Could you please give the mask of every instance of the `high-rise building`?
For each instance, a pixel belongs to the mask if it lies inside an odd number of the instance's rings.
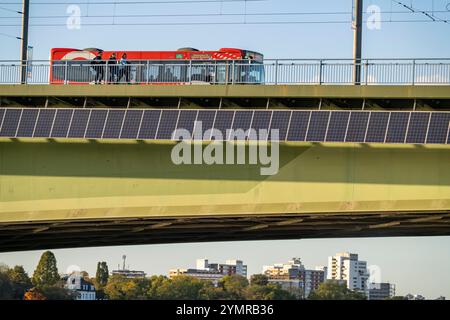
[[[388,283],[370,283],[368,286],[367,292],[367,296],[368,300],[384,300],[392,297],[395,296],[395,285]]]
[[[334,256],[328,257],[327,279],[332,280],[341,280],[346,282],[348,289],[352,290],[356,290],[366,292],[367,288],[367,283],[369,276],[367,269],[367,262],[358,260],[358,254],[349,253],[345,252],[346,253],[339,253]]]
[[[307,270],[301,262],[300,258],[294,258],[286,263],[281,263],[263,267],[263,273],[269,278],[269,282],[279,284],[283,289],[292,290],[300,290],[303,298],[307,298],[311,292],[318,288],[319,285],[324,282],[325,274],[323,270]]]

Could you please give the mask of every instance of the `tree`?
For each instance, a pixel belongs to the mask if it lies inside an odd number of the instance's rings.
[[[47,300],[75,300],[77,293],[77,292],[60,287],[54,286],[46,286],[41,289],[42,296],[43,295],[46,299]]]
[[[57,266],[56,259],[54,255],[51,251],[47,251],[42,254],[39,262],[37,267],[33,275],[32,280],[33,285],[39,288],[56,285],[60,279],[58,272]]]
[[[281,288],[282,287],[278,284],[259,285],[253,284],[248,287],[246,291],[245,296],[246,300],[295,300],[296,296]]]
[[[248,286],[249,284],[248,279],[244,277],[239,275],[233,274],[235,275],[228,275],[222,278],[219,284],[221,288],[225,291],[230,299],[234,299],[239,300],[245,299],[245,290]]]
[[[97,287],[97,289],[101,289],[105,287],[107,285],[109,276],[109,272],[108,267],[106,262],[98,262],[97,267],[96,275],[95,279],[95,283]]]
[[[24,294],[24,300],[46,300],[46,298],[40,290],[36,288],[33,288],[29,290]]]
[[[207,285],[207,282],[198,279],[190,276],[181,275],[168,280],[164,281],[162,285],[157,289],[158,297],[164,300],[201,300],[203,292],[203,288]]]
[[[28,275],[25,271],[23,267],[24,266],[15,266],[15,267],[9,270],[8,271],[8,275],[13,287],[13,291],[14,299],[18,299],[20,300],[24,298],[24,295],[32,286],[31,280]]]
[[[350,290],[346,286],[346,284],[341,283],[337,281],[329,280],[320,285],[319,288],[314,291],[309,295],[308,299],[313,300],[366,300],[366,296],[362,293]]]
[[[0,272],[0,300],[9,300],[14,298],[13,293],[13,286],[6,272]]]
[[[250,284],[252,285],[256,285],[265,286],[268,284],[269,280],[267,276],[263,274],[254,274],[256,275],[252,275],[250,279]]]
[[[112,300],[141,300],[146,298],[146,293],[148,292],[149,284],[148,279],[129,279],[123,276],[119,275],[115,275],[110,277],[108,282],[104,289],[105,294]]]

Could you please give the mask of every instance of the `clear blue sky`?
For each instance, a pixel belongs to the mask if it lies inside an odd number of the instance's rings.
[[[231,3],[226,2],[195,4],[158,4],[131,6],[118,5],[114,6],[81,5],[81,30],[70,30],[65,27],[66,18],[52,19],[32,18],[30,32],[30,43],[34,48],[34,59],[48,59],[51,47],[72,47],[77,48],[96,47],[108,50],[171,50],[188,46],[203,49],[217,49],[221,47],[238,47],[263,52],[267,58],[352,58],[352,32],[350,23],[352,0],[269,0]],[[187,244],[60,250],[55,250],[61,272],[71,265],[77,265],[94,275],[97,260],[105,260],[114,269],[121,260],[122,254],[127,254],[131,268],[141,269],[150,274],[166,274],[169,268],[194,266],[196,258],[207,257],[218,262],[233,258],[243,259],[249,266],[249,273],[261,272],[262,265],[285,261],[294,256],[301,257],[308,267],[326,264],[327,256],[343,251],[351,251],[360,254],[361,258],[381,267],[383,280],[395,282],[398,294],[420,293],[431,299],[443,294],[450,299],[450,237],[425,238],[346,239]],[[364,30],[363,56],[367,58],[409,58],[450,57],[450,24],[441,23],[393,23],[383,22],[380,30]],[[204,25],[88,26],[93,23],[109,23],[114,21],[118,23],[227,22],[326,21],[348,21],[348,23],[330,24],[269,24],[263,25],[241,24]],[[389,0],[365,0],[365,7],[375,4],[381,6],[383,21],[416,19],[427,20],[424,15],[411,13]],[[10,265],[23,264],[28,272],[32,273],[42,251],[0,254],[0,261]],[[450,19],[450,12],[439,12],[450,9],[450,0],[403,0],[419,10],[435,10],[434,16]],[[0,59],[19,59],[20,41],[0,34]],[[31,16],[66,16],[67,5],[40,6],[36,4],[45,0],[32,0]],[[230,16],[225,14],[251,14],[264,12],[281,13],[298,12],[345,12],[340,15],[257,16]],[[99,15],[115,15],[121,15],[214,14],[208,17],[93,18]],[[18,17],[14,13],[0,9],[0,25],[19,24],[21,19],[10,19],[4,17]],[[0,33],[15,36],[20,36],[20,26],[0,26]],[[6,5],[10,0],[0,0],[0,7],[8,9],[19,9],[21,5]],[[105,0],[81,0],[84,2],[100,2]],[[32,26],[51,23],[58,26]],[[391,11],[403,11],[403,14],[390,14]],[[74,0],[67,3],[78,3],[82,1]]]

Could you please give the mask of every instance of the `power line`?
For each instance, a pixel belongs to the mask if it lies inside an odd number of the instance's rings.
[[[432,14],[437,11],[433,11],[431,14],[429,11],[425,11],[419,10],[415,8],[411,5],[408,5],[402,2],[394,0],[390,0],[395,3],[396,3],[401,6],[402,6],[413,13],[417,13],[422,14],[426,16],[432,20],[434,22],[442,22],[448,24],[449,24],[449,21],[436,16],[434,14]]]
[[[301,24],[348,24],[350,21],[340,21],[273,21],[249,22],[181,22],[157,23],[159,22],[151,23],[84,23],[83,26],[153,26],[183,26],[188,25],[192,26],[199,25],[278,25]],[[380,23],[433,23],[438,21],[426,20],[381,20]],[[33,24],[29,26],[36,27],[53,27],[66,26],[66,23],[52,23],[48,24]],[[21,26],[20,24],[1,24],[0,27],[14,27]]]
[[[257,2],[268,1],[266,0],[170,0],[166,1],[119,1],[97,2],[86,2],[88,1],[82,2],[39,2],[33,3],[33,6],[40,5],[52,5],[50,6],[57,5],[131,5],[154,4],[180,4],[203,3],[216,3],[231,2],[229,3],[237,2],[235,3],[242,2]],[[20,2],[7,2],[2,5],[20,5]]]
[[[0,35],[6,37],[15,39],[20,40],[21,40],[21,38],[16,36],[12,36],[12,35],[0,32]]]
[[[5,7],[0,7],[0,10],[2,10],[15,13],[22,14],[23,14],[21,11],[7,8]]]
[[[136,14],[114,15],[81,15],[80,18],[123,18],[156,17],[207,17],[230,16],[289,16],[312,15],[347,15],[352,13],[350,12],[293,12],[289,13],[215,13],[193,14]],[[30,19],[64,19],[68,17],[67,15],[51,15],[47,16],[31,16]],[[409,12],[401,11],[394,11],[390,12],[380,12],[383,14],[409,14]],[[0,18],[5,19],[18,19],[21,17],[5,17],[0,17]],[[446,13],[450,13],[450,12],[446,11],[433,11],[435,12]],[[421,12],[416,12],[417,14],[421,14]]]

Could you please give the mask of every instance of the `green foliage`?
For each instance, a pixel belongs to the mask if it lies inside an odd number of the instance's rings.
[[[309,295],[308,299],[313,300],[366,300],[366,296],[362,293],[354,291],[348,289],[345,284],[339,283],[338,281],[328,280],[320,285],[319,288],[314,291]]]
[[[95,282],[97,289],[101,289],[105,287],[107,285],[109,276],[109,272],[108,267],[106,262],[98,262],[97,267]]]
[[[104,291],[108,298],[112,300],[139,300],[146,299],[146,295],[148,291],[149,287],[149,283],[148,279],[128,279],[123,276],[119,275],[115,275],[110,277],[108,282],[106,286],[104,287]]]
[[[24,298],[24,295],[32,286],[31,280],[28,275],[25,271],[23,267],[24,266],[15,266],[14,268],[10,269],[7,273],[13,287],[13,298],[16,299],[20,300]]]
[[[6,272],[2,271],[4,272],[0,272],[0,300],[9,300],[14,298],[13,291],[13,286]]]
[[[250,281],[251,285],[256,285],[265,286],[268,284],[269,280],[269,279],[266,275],[260,274],[256,274],[251,276]]]
[[[408,300],[408,298],[404,296],[395,296],[387,298],[384,300]]]
[[[47,300],[75,300],[77,292],[60,287],[54,286],[46,286],[41,289],[42,296],[43,295],[46,299]]]
[[[238,300],[245,300],[245,290],[249,284],[248,279],[244,277],[239,275],[228,275],[223,277],[219,283],[220,287],[226,292],[229,299]]]
[[[174,278],[164,281],[161,286],[157,289],[157,293],[159,298],[165,300],[197,300],[201,299],[204,294],[203,290],[206,282],[193,277],[181,275]]]
[[[39,262],[37,267],[33,274],[32,281],[33,285],[38,288],[50,287],[56,285],[60,279],[58,272],[57,266],[56,259],[54,255],[51,251],[47,251],[42,254]]]

